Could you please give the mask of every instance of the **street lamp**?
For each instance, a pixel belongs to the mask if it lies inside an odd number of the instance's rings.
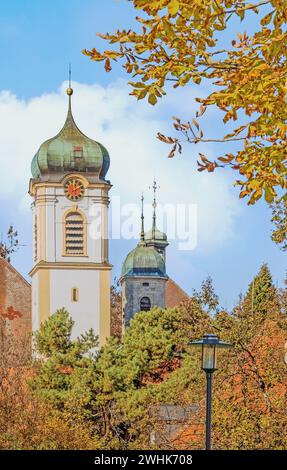
[[[202,339],[196,341],[192,341],[190,344],[193,346],[200,346],[202,350],[201,365],[206,374],[207,383],[206,396],[206,450],[211,450],[211,420],[212,398],[212,375],[215,370],[217,370],[217,348],[229,348],[233,347],[231,344],[221,341],[217,335],[211,334],[205,334]]]

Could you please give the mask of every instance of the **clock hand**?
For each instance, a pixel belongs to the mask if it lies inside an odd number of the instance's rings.
[[[82,188],[78,187],[76,189],[75,187],[72,191],[72,195],[76,196],[80,194],[81,191],[79,190]]]

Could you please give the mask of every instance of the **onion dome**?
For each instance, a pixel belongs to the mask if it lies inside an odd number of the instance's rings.
[[[165,252],[166,248],[169,244],[167,239],[167,235],[163,232],[160,231],[157,227],[153,225],[152,229],[148,231],[145,235],[145,243],[148,247],[156,249],[163,257],[165,261],[166,254]]]
[[[140,243],[137,247],[128,254],[123,264],[122,271],[122,276],[155,276],[166,277],[165,263],[164,259],[154,248],[150,248]]]
[[[145,235],[145,241],[148,242],[153,241],[151,240],[158,242],[163,242],[163,244],[168,244],[167,240],[167,236],[163,231],[162,233],[159,229],[155,228],[148,231]]]
[[[31,168],[33,179],[40,179],[46,178],[52,175],[58,175],[73,172],[92,173],[100,179],[104,180],[110,164],[109,153],[103,145],[91,139],[82,133],[77,126],[74,120],[71,107],[71,98],[73,91],[71,87],[66,90],[69,97],[69,104],[67,116],[64,126],[58,134],[54,137],[49,139],[42,144],[32,160]]]
[[[167,235],[159,230],[156,225],[156,209],[157,205],[156,198],[156,191],[158,188],[156,181],[155,180],[152,187],[154,192],[153,205],[153,216],[152,229],[146,233],[144,237],[145,241],[148,246],[156,248],[164,257],[165,255],[165,249],[169,244],[167,240]]]

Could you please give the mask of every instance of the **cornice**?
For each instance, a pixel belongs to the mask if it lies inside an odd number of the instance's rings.
[[[39,270],[46,269],[44,270],[59,269],[63,269],[86,270],[96,270],[94,271],[102,270],[106,270],[110,271],[113,266],[108,263],[102,263],[80,262],[64,262],[66,261],[60,262],[52,262],[40,261],[35,265],[29,273],[30,276],[32,276]]]

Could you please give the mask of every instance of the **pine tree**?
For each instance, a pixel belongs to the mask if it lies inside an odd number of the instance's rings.
[[[40,357],[38,361],[38,373],[31,383],[32,388],[36,391],[38,395],[47,399],[51,402],[59,409],[63,409],[67,403],[77,400],[85,400],[90,391],[85,387],[85,383],[89,382],[95,358],[95,349],[98,345],[98,340],[92,329],[82,335],[78,338],[72,340],[71,336],[74,323],[66,309],[61,309],[52,315],[41,325],[39,330],[34,337],[34,342],[36,354]]]
[[[258,273],[250,284],[247,293],[243,302],[243,309],[246,313],[249,309],[249,313],[253,315],[257,314],[266,315],[274,303],[276,299],[276,290],[273,281],[271,273],[267,264],[263,264],[260,269]]]

